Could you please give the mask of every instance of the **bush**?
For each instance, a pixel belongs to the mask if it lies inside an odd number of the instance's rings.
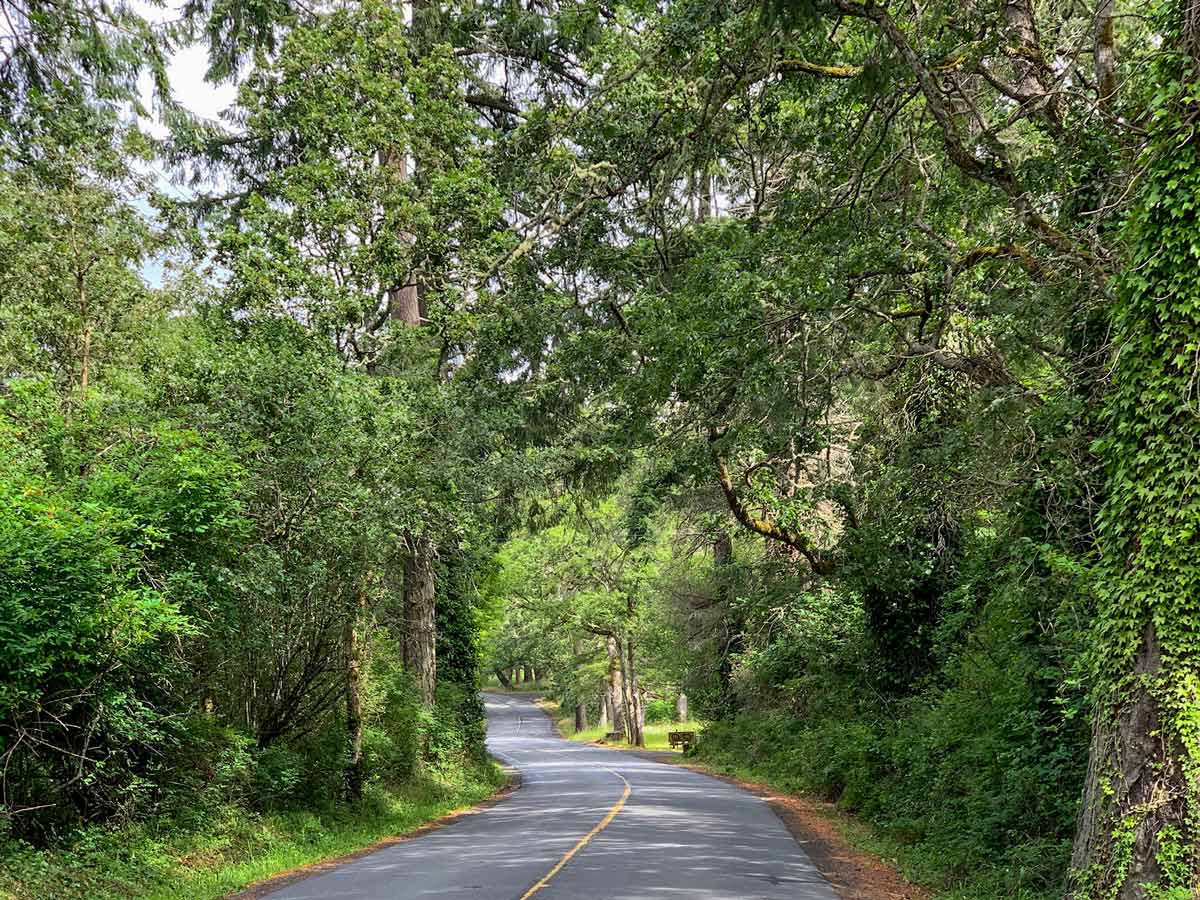
[[[369,778],[387,783],[400,783],[413,777],[420,765],[423,740],[423,728],[420,698],[411,678],[401,665],[399,648],[394,642],[378,637],[372,649],[368,671],[363,687],[365,715],[364,736],[364,757]]]
[[[161,685],[137,673],[170,671],[162,646],[166,639],[187,634],[191,626],[178,609],[160,592],[137,582],[137,555],[114,538],[127,516],[123,510],[79,504],[45,479],[9,467],[11,460],[0,453],[0,753],[11,753],[4,768],[4,795],[13,810],[38,806],[18,819],[28,836],[51,832],[76,822],[129,813],[149,795],[143,761],[154,758],[167,738],[154,706]]]
[[[661,724],[673,721],[675,708],[673,702],[663,699],[649,700],[645,705],[645,724]]]
[[[184,825],[197,827],[213,815],[222,813],[230,807],[249,803],[259,790],[254,742],[251,736],[220,724],[211,716],[196,714],[171,722],[163,752],[161,766],[151,772],[158,789],[159,802],[154,812],[177,819]]]
[[[851,612],[855,596],[805,597],[776,640],[743,658],[743,701],[749,706],[733,720],[710,723],[697,751],[712,764],[749,771],[784,788],[822,795],[871,823],[889,844],[888,850],[924,879],[943,885],[986,885],[971,896],[1055,896],[1065,873],[1087,755],[1089,715],[1072,678],[1080,637],[1069,624],[1078,620],[1074,595],[1047,572],[1040,582],[1029,574],[1029,559],[1019,559],[1020,578],[1006,579],[1004,566],[986,554],[970,558],[956,590],[944,599],[940,629],[930,647],[938,669],[905,694],[881,689],[892,685],[870,660],[868,622]]]
[[[453,683],[440,683],[438,687],[437,702],[432,713],[425,713],[424,726],[426,733],[426,759],[437,771],[445,771],[482,762],[486,757],[486,726],[480,697],[473,688]]]

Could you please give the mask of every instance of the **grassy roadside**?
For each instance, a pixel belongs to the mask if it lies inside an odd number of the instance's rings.
[[[392,791],[374,787],[358,809],[338,809],[322,814],[300,811],[252,813],[236,806],[192,824],[158,822],[115,829],[94,828],[79,833],[73,841],[49,851],[37,851],[0,841],[0,899],[14,900],[214,900],[267,877],[352,852],[397,835],[403,835],[444,816],[484,801],[508,781],[500,767],[490,764],[450,779],[425,778]]]
[[[573,715],[564,714],[558,702],[547,698],[536,699],[537,704],[548,713],[560,734],[565,738],[582,742],[595,742],[605,737],[605,730],[599,727],[590,728],[579,732],[575,732]],[[673,752],[669,746],[668,733],[672,731],[693,731],[698,733],[703,730],[703,723],[695,721],[680,723],[666,723],[648,724],[644,727],[645,749],[650,750]]]

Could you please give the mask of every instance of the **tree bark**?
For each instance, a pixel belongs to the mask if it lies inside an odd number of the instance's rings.
[[[94,328],[91,322],[90,305],[86,277],[90,265],[83,265],[77,260],[75,279],[78,308],[81,323],[79,389],[81,398],[85,398],[88,392],[91,368],[92,346]]]
[[[681,690],[677,696],[675,705],[674,722],[681,723],[688,721],[688,699],[685,693]]]
[[[1067,889],[1070,900],[1141,900],[1200,896],[1200,748],[1195,714],[1200,707],[1200,644],[1196,636],[1200,612],[1200,482],[1200,446],[1197,441],[1195,348],[1200,344],[1200,292],[1191,260],[1200,228],[1200,146],[1194,125],[1200,108],[1189,91],[1174,92],[1175,84],[1195,84],[1200,62],[1200,0],[1185,0],[1165,7],[1177,19],[1163,21],[1163,50],[1154,63],[1153,82],[1168,98],[1150,119],[1145,169],[1139,187],[1140,194],[1119,234],[1130,275],[1120,279],[1110,312],[1112,361],[1107,371],[1103,439],[1097,452],[1107,474],[1096,532],[1099,556],[1094,657],[1098,663],[1097,710]]]
[[[588,727],[587,710],[586,704],[582,702],[575,703],[575,711],[574,715],[575,721],[575,731],[578,732],[586,731]]]
[[[1114,34],[1115,0],[1100,0],[1095,16],[1094,29],[1094,66],[1098,103],[1102,110],[1110,110],[1117,91],[1116,70],[1116,60]]]
[[[608,682],[609,703],[611,708],[611,730],[615,732],[626,732],[625,717],[625,705],[623,695],[623,689],[622,668],[619,649],[616,638],[610,634],[607,639],[607,649],[609,657]]]
[[[744,624],[740,616],[735,614],[729,602],[729,592],[725,570],[733,563],[733,546],[729,533],[722,531],[713,543],[715,577],[717,581],[717,598],[722,610],[722,623],[725,630],[718,670],[720,693],[718,704],[721,715],[732,715],[736,707],[733,680],[733,659],[744,650],[743,631]]]
[[[345,785],[347,798],[356,803],[363,798],[364,768],[362,747],[363,739],[363,712],[360,686],[362,655],[359,631],[366,606],[366,591],[360,587],[355,593],[354,600],[347,616],[344,630],[346,715],[346,754]]]
[[[607,683],[602,686],[599,696],[598,709],[598,724],[601,730],[606,734],[609,730],[610,717],[609,694]]]
[[[628,699],[627,712],[630,740],[634,746],[645,747],[644,730],[644,711],[638,681],[635,660],[635,643],[631,634],[626,640],[626,695]]]
[[[499,667],[495,667],[493,671],[501,685],[506,689],[511,689],[512,683],[505,673],[503,669]]]
[[[405,627],[404,662],[417,687],[423,704],[430,709],[435,703],[436,675],[436,604],[434,562],[436,548],[428,538],[408,535],[409,550],[405,562],[404,606]],[[415,265],[410,267],[409,282],[388,291],[388,310],[390,317],[410,328],[418,328],[423,322],[423,287]],[[397,150],[380,152],[381,165],[393,167],[402,182],[412,177],[407,147],[401,147]],[[405,0],[410,35],[417,10],[425,7],[421,0]],[[413,234],[401,234],[402,241],[413,244]],[[415,159],[411,167],[415,169]]]
[[[422,324],[423,314],[423,288],[413,266],[407,283],[391,289],[388,293],[388,310],[390,318],[411,327],[418,327]],[[381,164],[392,169],[400,181],[407,181],[412,177],[411,169],[415,167],[415,161],[411,167],[406,148],[402,148],[397,152],[385,152],[380,154]],[[414,237],[409,233],[405,233],[400,236],[403,242],[411,245]],[[409,3],[409,17],[413,15],[413,5]]]
[[[410,550],[405,561],[404,586],[404,664],[417,687],[422,703],[428,708],[434,705],[436,682],[436,609],[434,575],[434,549],[432,543],[424,536],[417,537],[409,535]]]
[[[1183,765],[1188,754],[1177,738],[1166,738],[1160,702],[1146,686],[1163,676],[1163,660],[1153,623],[1147,623],[1135,664],[1136,687],[1116,709],[1102,703],[1094,723],[1087,775],[1072,854],[1067,896],[1076,900],[1091,900],[1099,883],[1105,886],[1104,896],[1116,900],[1146,900],[1146,886],[1163,882],[1167,843],[1183,849],[1193,868],[1197,865],[1197,850],[1189,831],[1189,798],[1193,791]]]

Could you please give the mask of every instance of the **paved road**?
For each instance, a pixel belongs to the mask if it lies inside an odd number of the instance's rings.
[[[269,895],[272,900],[563,900],[836,900],[836,895],[765,802],[722,781],[632,755],[570,742],[557,737],[547,716],[527,699],[487,693],[488,745],[493,753],[521,770],[523,784],[515,794],[493,807],[410,841],[402,842]]]

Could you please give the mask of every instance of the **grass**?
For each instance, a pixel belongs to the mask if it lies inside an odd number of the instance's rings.
[[[537,702],[550,715],[561,735],[569,739],[584,742],[595,742],[605,737],[606,731],[598,726],[576,732],[573,715],[564,715],[558,701],[544,699]],[[690,721],[681,723],[662,723],[646,724],[643,729],[646,750],[672,751],[668,739],[668,733],[674,731],[692,731],[698,734],[704,729],[704,723],[696,721]]]
[[[0,898],[15,900],[214,900],[262,879],[308,864],[345,855],[396,835],[402,835],[442,816],[475,805],[495,793],[506,780],[499,767],[491,765],[449,781],[429,777],[393,790],[374,787],[358,809],[341,809],[322,814],[298,811],[255,813],[234,806],[208,815],[190,827],[161,822],[111,829],[91,828],[80,832],[70,841],[52,850],[41,851],[0,840]]]

